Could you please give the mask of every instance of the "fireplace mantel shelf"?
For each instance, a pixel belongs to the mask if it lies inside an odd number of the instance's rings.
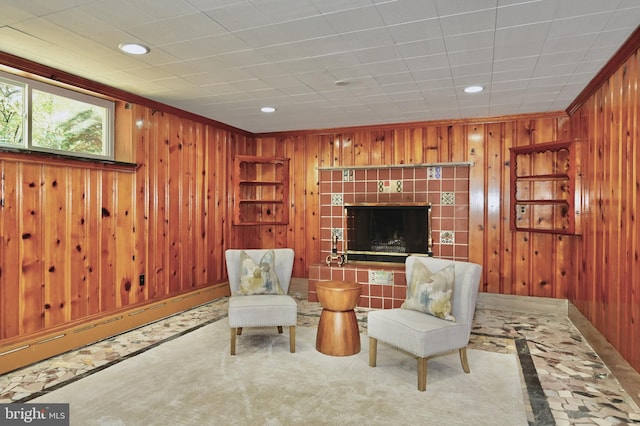
[[[406,168],[429,167],[445,167],[468,166],[474,166],[476,162],[442,162],[438,163],[420,163],[385,165],[380,165],[342,166],[337,166],[317,167],[317,170],[347,170],[379,168]]]

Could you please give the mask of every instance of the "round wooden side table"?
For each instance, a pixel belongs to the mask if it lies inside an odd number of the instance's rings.
[[[319,302],[323,309],[318,326],[316,341],[316,349],[323,354],[335,356],[347,356],[359,353],[361,348],[359,330],[354,310],[356,306],[362,291],[362,286],[357,283],[337,281],[323,281],[316,284],[316,289]]]

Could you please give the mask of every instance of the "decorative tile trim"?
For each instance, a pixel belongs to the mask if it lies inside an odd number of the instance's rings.
[[[441,195],[441,204],[444,205],[454,205],[455,203],[455,193],[453,192],[442,192]]]
[[[335,206],[342,206],[343,204],[343,194],[341,193],[333,193],[335,194],[331,194],[331,204]]]
[[[442,169],[441,167],[437,167],[429,166],[431,167],[427,167],[427,177],[428,179],[437,180],[441,179],[442,173]]]
[[[454,245],[454,236],[455,235],[454,231],[446,231],[442,230],[441,232],[440,230],[440,244]]]
[[[332,237],[332,241],[337,235],[339,241],[342,241],[343,239],[343,229],[341,228],[332,228],[331,233]]]

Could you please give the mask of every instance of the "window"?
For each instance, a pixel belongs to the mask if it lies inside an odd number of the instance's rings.
[[[84,157],[113,160],[114,102],[97,97],[56,86],[0,72],[0,147],[46,152]]]

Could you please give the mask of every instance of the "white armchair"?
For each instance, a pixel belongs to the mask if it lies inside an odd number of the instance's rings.
[[[466,373],[470,372],[466,350],[469,340],[477,299],[482,270],[481,266],[473,263],[415,256],[408,256],[405,266],[407,283],[409,283],[415,262],[421,262],[431,271],[435,273],[452,264],[454,265],[454,281],[451,299],[451,313],[456,321],[447,320],[416,310],[399,308],[373,311],[368,313],[369,365],[375,368],[377,355],[377,344],[379,340],[409,353],[417,357],[418,383],[418,391],[425,391],[427,378],[427,358],[458,350],[463,369]]]
[[[232,249],[226,250],[225,255],[231,293],[228,306],[228,318],[230,329],[230,355],[236,355],[236,336],[241,335],[243,327],[277,327],[278,333],[283,334],[283,326],[289,326],[290,353],[295,353],[295,328],[297,321],[297,303],[288,293],[294,262],[294,250],[287,248],[273,249],[274,255],[275,273],[284,294],[255,294],[237,295],[243,279],[241,263],[244,251],[261,269],[256,268],[256,274],[272,273],[268,264],[261,261],[269,249]]]

